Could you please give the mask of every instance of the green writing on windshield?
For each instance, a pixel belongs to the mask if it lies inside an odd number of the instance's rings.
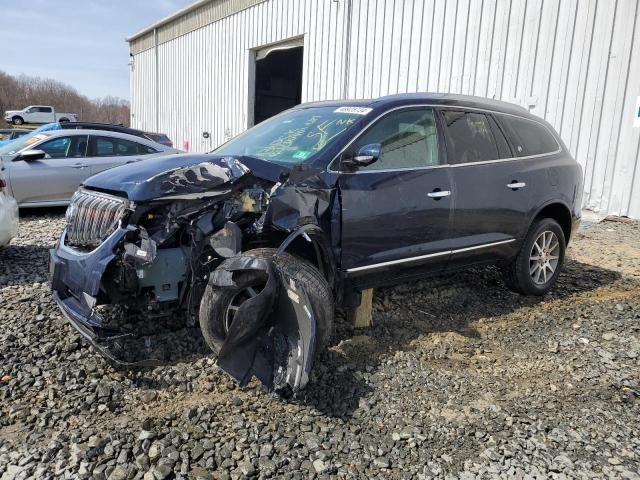
[[[311,158],[325,148],[358,122],[365,114],[339,111],[334,107],[312,107],[289,111],[265,121],[219,148],[216,153],[224,155],[244,155],[284,164],[297,164]]]

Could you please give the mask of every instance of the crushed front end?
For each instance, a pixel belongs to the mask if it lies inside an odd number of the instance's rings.
[[[197,332],[199,309],[203,294],[212,276],[221,289],[233,284],[233,269],[242,264],[243,252],[250,249],[277,246],[290,233],[272,226],[270,208],[272,197],[284,192],[282,171],[267,178],[257,176],[238,158],[227,157],[174,166],[150,175],[139,170],[137,180],[122,178],[114,171],[114,187],[98,181],[89,182],[76,193],[67,211],[65,229],[55,249],[50,251],[50,280],[54,298],[68,320],[104,356],[120,364],[141,366],[162,364],[168,360],[172,352],[172,331],[190,327]],[[218,354],[219,366],[243,385],[254,374],[270,388],[293,391],[303,388],[307,382],[313,354],[315,319],[305,292],[294,293],[295,283],[276,269],[269,258],[258,263],[269,278],[270,289],[262,289],[262,309],[251,309],[250,301],[244,305]],[[159,348],[155,339],[160,328],[165,333],[165,345]],[[286,352],[275,344],[284,338],[289,346]],[[283,334],[276,338],[273,333],[278,324]],[[247,339],[248,324],[253,331],[254,337]],[[225,268],[217,270],[225,262]]]

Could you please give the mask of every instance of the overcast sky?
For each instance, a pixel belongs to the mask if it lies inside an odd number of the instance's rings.
[[[129,52],[125,38],[187,5],[194,0],[0,0],[0,70],[15,75],[23,74],[53,78],[75,87],[80,93],[92,98],[102,97],[108,95],[129,99]]]

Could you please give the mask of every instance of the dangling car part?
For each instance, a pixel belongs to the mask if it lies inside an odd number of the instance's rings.
[[[204,293],[200,309],[200,325],[206,342],[218,355],[218,364],[243,386],[255,375],[265,386],[282,394],[293,393],[304,387],[308,381],[315,351],[320,351],[327,345],[333,321],[333,300],[328,284],[319,271],[305,261],[286,253],[277,254],[273,249],[256,249],[226,260],[215,270]]]

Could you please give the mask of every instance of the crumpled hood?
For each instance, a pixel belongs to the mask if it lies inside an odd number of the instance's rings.
[[[177,154],[124,165],[98,174],[86,180],[83,185],[101,190],[125,193],[128,199],[135,202],[142,202],[166,197],[185,198],[208,192],[221,190],[248,174],[274,183],[290,172],[287,168],[251,157],[218,156],[209,154]]]

